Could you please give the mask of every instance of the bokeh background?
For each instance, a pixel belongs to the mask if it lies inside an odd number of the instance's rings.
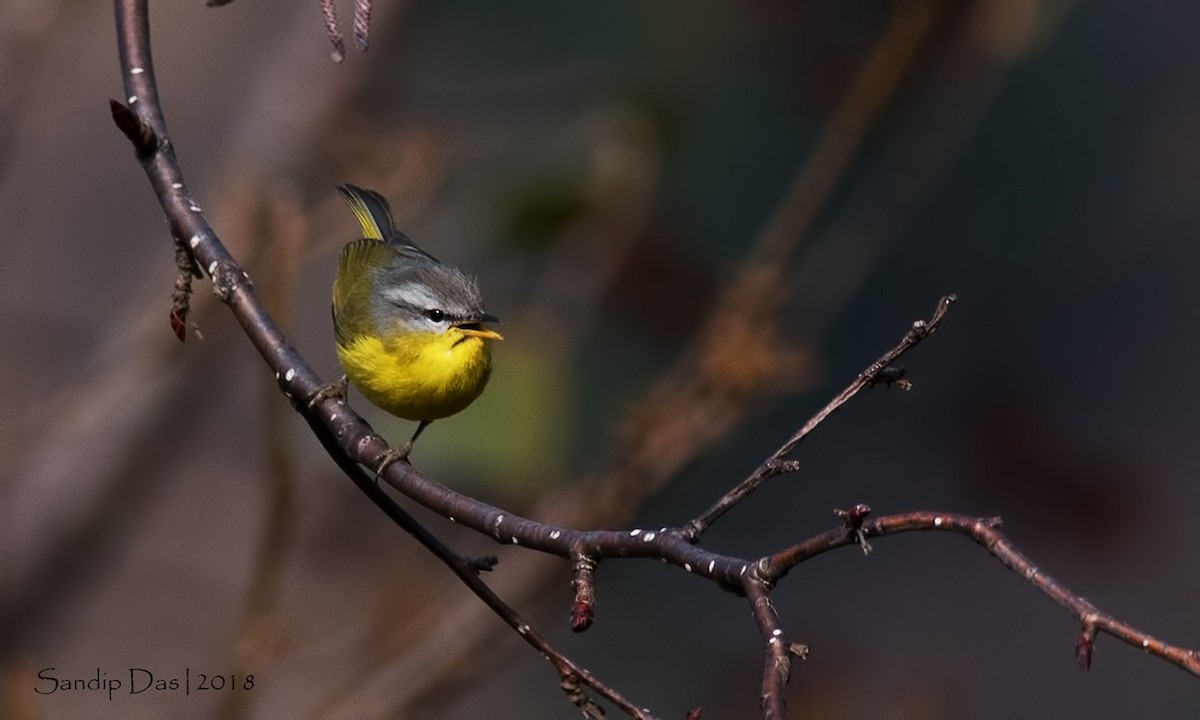
[[[327,295],[338,250],[356,231],[331,187],[348,180],[389,196],[401,227],[435,254],[475,271],[505,333],[488,393],[465,413],[431,427],[413,457],[431,477],[517,512],[594,527],[673,526],[692,517],[757,464],[949,291],[960,296],[941,332],[904,359],[915,390],[876,389],[858,398],[800,447],[801,472],[773,480],[705,536],[709,548],[755,558],[836,525],[831,509],[867,502],[878,514],[922,509],[1004,517],[1006,532],[1044,570],[1118,617],[1178,645],[1199,646],[1200,437],[1200,6],[1189,2],[817,2],[792,4],[376,2],[371,49],[332,63],[317,4],[239,2],[217,9],[195,2],[153,3],[151,31],[171,136],[197,200],[309,361],[328,379],[336,377]],[[143,174],[108,116],[107,99],[122,95],[109,5],[32,0],[0,6],[0,391],[7,411],[0,415],[0,717],[313,717],[574,718],[549,668],[337,473],[205,282],[197,283],[195,318],[204,336],[180,345],[166,323],[174,271],[171,239]],[[967,540],[938,532],[881,539],[868,559],[852,547],[805,563],[774,594],[791,637],[812,647],[787,690],[794,715],[814,717],[1187,717],[1200,708],[1200,680],[1103,636],[1090,673],[1075,666],[1077,622]],[[498,553],[502,563],[488,580],[558,646],[637,702],[668,718],[702,705],[706,718],[755,717],[762,651],[745,603],[671,567],[640,561],[603,563],[596,627],[580,637],[567,632],[568,567],[495,545],[418,510],[420,518],[463,552]],[[39,671],[66,678],[127,678],[132,666],[166,677],[253,673],[252,692],[36,693]],[[412,429],[351,397],[356,408],[395,441]],[[719,388],[694,404],[698,378]]]

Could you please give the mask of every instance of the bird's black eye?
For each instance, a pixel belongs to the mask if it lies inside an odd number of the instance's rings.
[[[435,322],[440,322],[445,319],[445,314],[442,310],[434,308],[426,311],[426,314],[429,319]]]

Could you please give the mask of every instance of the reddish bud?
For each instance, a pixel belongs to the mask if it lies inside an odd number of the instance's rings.
[[[702,716],[702,707],[698,707],[687,711],[684,717],[684,720],[701,720]]]
[[[181,308],[177,306],[171,308],[169,316],[170,325],[172,330],[180,342],[185,342],[187,334],[187,327],[186,312]]]
[[[592,626],[594,617],[594,610],[591,603],[582,601],[577,601],[572,604],[570,622],[570,626],[572,631],[577,633],[584,632]]]
[[[842,518],[847,529],[853,530],[857,530],[861,528],[866,518],[870,515],[872,511],[870,507],[864,504],[859,504],[854,506],[849,510],[845,510],[835,509],[835,514]]]
[[[1077,662],[1082,670],[1087,671],[1090,669],[1094,650],[1094,640],[1085,634],[1080,637],[1075,646],[1075,653]]]

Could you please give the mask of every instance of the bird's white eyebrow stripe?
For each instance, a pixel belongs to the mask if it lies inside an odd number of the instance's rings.
[[[394,304],[408,306],[420,309],[429,309],[438,308],[439,300],[423,286],[414,284],[406,284],[399,286],[385,288],[382,292],[384,299]]]

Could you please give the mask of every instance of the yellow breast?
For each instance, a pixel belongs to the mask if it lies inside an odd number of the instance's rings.
[[[468,336],[453,327],[443,333],[408,333],[397,337],[359,336],[336,348],[338,357],[350,381],[372,403],[399,417],[416,421],[430,421],[453,415],[468,406],[483,391],[490,374],[491,355],[488,343],[482,339]]]

